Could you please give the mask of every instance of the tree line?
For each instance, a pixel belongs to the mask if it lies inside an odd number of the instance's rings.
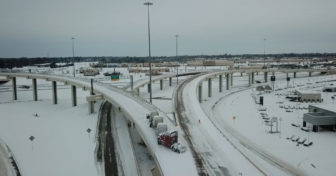
[[[94,57],[45,57],[29,58],[25,57],[19,58],[0,58],[0,68],[8,68],[28,66],[32,66],[40,64],[70,63],[77,62],[92,62],[115,63],[131,63],[129,62],[136,63],[143,63],[148,62],[148,57],[137,57],[127,56],[123,57],[103,56],[96,56]],[[215,55],[184,55],[176,57],[174,56],[158,56],[152,57],[152,61],[154,62],[175,61],[184,62],[192,60],[201,58],[206,59],[232,59],[236,58],[247,59],[273,58],[279,59],[284,58],[295,57],[308,59],[306,58],[315,58],[315,57],[327,59],[336,59],[336,53],[284,53],[282,54],[265,54],[267,55],[259,54],[253,54],[233,55],[229,54]]]

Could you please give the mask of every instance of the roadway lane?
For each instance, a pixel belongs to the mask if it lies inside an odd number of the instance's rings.
[[[181,127],[185,131],[189,144],[193,150],[193,155],[198,165],[199,175],[238,175],[241,173],[252,175],[266,175],[261,169],[251,163],[223,136],[213,125],[203,111],[199,103],[192,86],[196,85],[194,80],[201,80],[204,75],[203,76],[193,77],[182,83],[179,87],[175,96],[175,106],[179,119]],[[233,164],[231,160],[238,161],[239,165]]]
[[[18,170],[16,174],[15,168],[16,169],[18,169],[16,164],[11,155],[7,149],[5,144],[0,139],[0,176],[20,176],[20,172]]]
[[[138,165],[136,159],[132,141],[131,140],[128,127],[127,121],[125,117],[123,115],[117,108],[113,107],[112,106],[111,113],[111,121],[113,137],[115,140],[115,150],[119,159],[118,161],[122,167],[122,171],[123,175],[130,175],[135,176],[139,175]]]

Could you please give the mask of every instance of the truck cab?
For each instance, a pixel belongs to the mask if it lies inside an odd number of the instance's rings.
[[[167,132],[159,134],[158,138],[157,136],[158,144],[161,144],[167,147],[171,147],[175,142],[176,144],[178,140],[178,136],[177,131],[172,131],[174,132]]]

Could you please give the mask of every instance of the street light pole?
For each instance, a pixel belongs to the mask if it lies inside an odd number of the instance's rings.
[[[265,46],[266,38],[264,38],[264,68],[266,66],[265,61],[266,60],[265,53]]]
[[[72,47],[73,61],[73,75],[75,78],[75,64],[74,51],[74,42],[75,38],[73,37],[71,38],[72,42]]]
[[[177,76],[176,74],[177,80],[177,85],[178,83],[178,74],[179,64],[177,56],[178,56],[178,39],[179,35],[176,34],[175,36],[176,40],[176,60],[178,65],[177,66]]]
[[[154,4],[152,3],[148,1],[149,2],[145,2],[144,5],[146,5],[148,8],[148,41],[149,45],[148,50],[149,48],[148,52],[149,50],[149,72],[150,80],[149,84],[150,94],[150,103],[152,103],[152,75],[151,60],[151,52],[150,37],[150,19],[149,6]]]

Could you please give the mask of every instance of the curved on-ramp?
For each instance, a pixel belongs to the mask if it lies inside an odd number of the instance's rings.
[[[191,80],[183,91],[183,98],[184,106],[185,110],[184,114],[192,115],[194,119],[200,119],[202,124],[202,120],[207,120],[211,122],[213,129],[207,129],[208,130],[217,130],[221,133],[224,133],[220,129],[224,127],[218,127],[218,124],[211,121],[203,111],[200,103],[197,98],[197,88],[203,81],[217,76],[217,75],[229,73],[238,72],[238,71],[229,70],[227,71],[221,71],[207,74],[196,77]],[[236,133],[232,132],[232,130],[224,126],[225,131],[229,132],[231,136],[235,137],[239,142],[242,145],[249,150],[254,152],[258,154],[261,158],[270,163],[278,167],[278,168],[291,175],[306,175],[306,173],[302,170],[294,167],[286,162],[282,160],[270,153],[264,150],[245,137]],[[263,172],[258,165],[254,164],[250,158],[245,158],[259,170],[263,173]],[[302,71],[312,71],[316,72],[321,70],[299,70]],[[288,70],[280,70],[276,72],[285,72]],[[212,139],[215,140],[217,139]],[[240,153],[243,154],[245,153]]]

